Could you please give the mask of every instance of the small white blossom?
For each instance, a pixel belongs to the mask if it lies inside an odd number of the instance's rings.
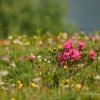
[[[45,57],[44,61],[47,62],[47,59]]]
[[[0,81],[0,86],[4,84],[4,82]]]
[[[50,63],[51,63],[49,59],[47,62]]]
[[[21,39],[23,37],[19,36],[18,35],[18,39]]]
[[[8,37],[9,41],[10,40],[14,38],[11,36]]]
[[[98,60],[100,60],[100,57],[98,57]]]
[[[100,75],[98,75],[93,78],[96,80],[100,80]]]
[[[41,41],[40,40],[38,44],[41,45],[44,43]]]
[[[39,62],[42,62],[42,59],[38,59]]]
[[[16,67],[16,65],[14,62],[12,63],[11,64],[12,67]]]
[[[51,43],[53,42],[51,38],[49,38],[48,41],[49,44],[53,44]]]
[[[39,59],[43,56],[39,55],[38,54],[37,59]]]
[[[1,70],[0,73],[1,76],[7,76],[8,75],[8,71],[6,70]]]
[[[33,36],[34,39],[38,39],[37,38],[36,34],[35,36]]]

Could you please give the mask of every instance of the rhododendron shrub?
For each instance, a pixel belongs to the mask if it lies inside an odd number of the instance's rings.
[[[52,53],[55,55],[51,55],[57,59],[54,59],[54,61],[57,65],[58,68],[60,68],[64,69],[64,66],[67,66],[67,75],[69,72],[71,76],[71,74],[74,75],[80,70],[85,68],[89,65],[94,61],[96,57],[96,53],[91,49],[92,50],[88,50],[85,46],[86,45],[83,41],[77,42],[79,43],[75,43],[71,40],[68,40],[68,41],[64,43],[61,49],[57,50],[56,49],[56,53]],[[67,76],[69,76],[68,74]]]

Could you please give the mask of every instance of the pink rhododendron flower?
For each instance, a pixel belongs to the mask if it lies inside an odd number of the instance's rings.
[[[61,53],[57,55],[59,56],[57,57],[58,61],[62,61],[63,59],[63,54]]]
[[[78,48],[82,50],[83,48],[84,50],[85,44],[84,42],[79,42],[77,46],[78,46]]]
[[[88,57],[94,60],[96,57],[96,56],[95,52],[91,49],[88,54]]]
[[[36,59],[36,56],[29,56],[29,61],[32,62]]]
[[[93,40],[93,36],[88,36],[89,41],[90,40]]]
[[[65,61],[61,61],[60,63],[61,65],[65,65]]]
[[[73,62],[81,58],[81,54],[80,54],[79,50],[77,50],[73,49],[73,55],[71,57]]]
[[[65,44],[64,42],[63,49],[69,51],[71,48],[73,44],[72,40],[68,40]]]
[[[21,62],[25,61],[24,60],[24,57],[20,57],[19,60]]]
[[[68,52],[64,52],[63,57],[64,60],[68,60],[70,57],[70,53]]]
[[[70,50],[69,51],[70,58],[74,53],[74,49],[72,49]]]
[[[8,56],[9,55],[4,55],[1,59],[6,62],[10,62],[10,60]]]

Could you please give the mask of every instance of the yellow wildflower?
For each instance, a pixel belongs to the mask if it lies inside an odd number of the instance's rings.
[[[22,82],[19,80],[16,82],[19,84]]]
[[[26,41],[25,45],[30,45],[30,41]]]
[[[62,49],[62,45],[58,45],[58,49]]]
[[[62,81],[60,82],[64,84],[64,80],[60,80]]]
[[[20,83],[18,86],[19,91],[21,88],[22,90],[23,84],[23,83]]]
[[[40,74],[36,73],[36,77],[37,76]]]
[[[23,83],[19,80],[17,81],[18,85],[18,88],[19,90],[23,88]]]
[[[63,67],[66,71],[67,67],[65,64]]]
[[[63,87],[64,85],[65,84],[61,83],[60,82],[59,87]]]
[[[81,84],[76,84],[75,87],[76,91],[78,91],[79,92],[81,88]]]
[[[32,82],[31,81],[30,86],[34,88],[35,87],[37,87],[36,83]]]
[[[71,84],[71,87],[74,87],[74,84]]]
[[[61,32],[60,31],[59,36],[62,36],[63,33]]]
[[[81,36],[78,36],[78,39],[81,39]]]
[[[69,79],[66,80],[67,84],[69,84],[70,83]]]
[[[15,100],[15,98],[13,97],[11,97],[11,100]]]
[[[59,87],[64,87],[64,80],[61,80],[59,84]]]

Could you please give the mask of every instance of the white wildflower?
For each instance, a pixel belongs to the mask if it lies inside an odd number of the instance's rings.
[[[100,80],[100,75],[98,75],[93,78],[96,80]]]
[[[49,59],[47,62],[50,63],[51,63]]]
[[[7,76],[8,75],[8,71],[6,70],[1,70],[0,73],[1,76]]]
[[[100,57],[98,57],[98,60],[100,60]]]
[[[9,40],[13,39],[13,36],[9,36],[8,38]]]
[[[43,56],[39,55],[38,54],[37,59],[39,59]]]
[[[47,62],[47,59],[45,57],[44,61]]]
[[[16,65],[14,62],[12,63],[11,64],[12,67],[16,67]]]
[[[0,86],[4,84],[4,82],[0,81]]]
[[[42,62],[42,59],[38,59],[39,62]]]
[[[49,44],[53,44],[51,43],[53,42],[51,38],[49,38],[48,41]]]

